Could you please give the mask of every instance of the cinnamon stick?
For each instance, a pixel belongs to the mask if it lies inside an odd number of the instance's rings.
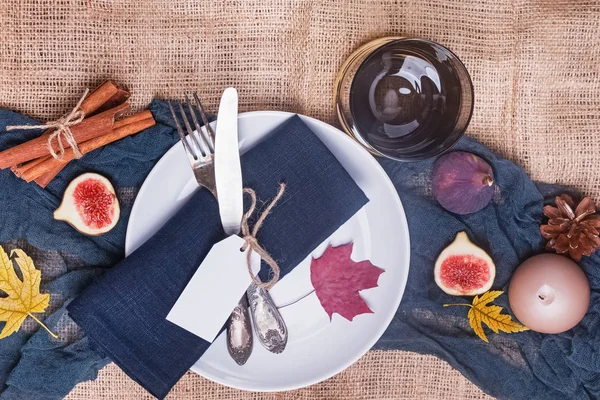
[[[130,97],[130,93],[121,87],[113,81],[107,80],[100,85],[84,99],[80,108],[88,117],[94,114],[104,111],[122,104]],[[47,160],[50,156],[45,157],[43,156],[20,165],[11,167],[11,170],[20,178],[24,172],[43,161]]]
[[[153,117],[152,113],[148,110],[144,110],[144,111],[125,117],[123,119],[116,121],[113,125],[113,129],[117,129],[130,124],[147,119],[153,119]]]
[[[131,116],[118,121],[119,126],[107,134],[79,144],[80,153],[85,154],[105,145],[138,132],[156,124],[149,110]],[[65,150],[64,158],[58,160],[51,157],[48,159],[23,172],[21,177],[28,182],[34,180],[50,171],[54,170],[57,165],[64,165],[76,158],[73,150],[69,148]]]
[[[112,130],[115,118],[129,111],[130,106],[126,103],[85,119],[80,123],[71,127],[71,131],[76,142],[79,143],[107,134]],[[0,152],[0,169],[4,169],[48,154],[48,150],[47,146],[49,133],[46,133],[41,136],[24,143]],[[65,148],[71,147],[66,141],[63,144]]]
[[[130,97],[130,93],[111,80],[107,80],[100,85],[84,99],[79,109],[81,109],[87,117],[110,109],[122,104]],[[16,175],[20,177],[24,171],[45,160],[48,157],[41,157],[38,159],[32,160],[20,166],[14,166],[10,168]]]
[[[106,110],[117,106],[125,102],[129,96],[125,98],[118,104],[114,104],[114,100],[115,96],[119,96],[123,90],[113,81],[107,80],[99,86],[85,98],[80,107],[81,110],[87,117],[93,113]],[[113,101],[108,107],[100,111],[101,107],[106,107],[106,104]]]
[[[11,167],[12,172],[18,177],[22,177],[24,172],[39,164],[44,161],[52,157],[50,156],[43,156],[36,159],[27,162],[18,166],[15,166]]]
[[[93,109],[86,113],[86,117],[108,110],[122,104],[129,99],[130,93],[112,81],[105,81],[97,90],[106,85],[111,89],[102,94],[106,97],[108,93],[115,93],[109,98],[100,98],[98,101],[99,105],[97,109]]]
[[[153,116],[149,110],[145,110],[117,121],[113,125],[113,130],[109,133],[103,136],[84,142],[79,145],[80,152],[84,154],[104,145],[110,143],[113,137],[120,138],[119,135],[126,133],[132,134],[139,133],[135,130],[140,126],[144,126],[140,130],[147,128],[148,122],[141,125],[130,127],[126,129],[119,129],[140,121],[151,120],[154,126]],[[52,156],[42,157],[31,161],[15,169],[18,176],[29,182],[35,179],[53,169],[58,165],[63,165],[75,159],[75,154],[71,148],[65,150],[63,158],[58,160],[51,157]]]
[[[36,179],[35,178],[35,182],[41,187],[44,188],[61,172],[65,165],[62,164],[57,166],[52,170],[41,176]]]
[[[84,142],[79,146],[80,151],[85,154],[125,137],[138,133],[143,130],[155,125],[154,119],[149,111],[145,111],[117,121],[120,125],[107,134]],[[22,178],[29,182],[34,179],[40,186],[45,187],[64,167],[69,162],[76,158],[72,149],[66,149],[63,159],[59,160],[52,158],[38,164],[24,172]]]
[[[80,108],[87,117],[110,109],[125,103],[130,96],[129,92],[124,89],[113,81],[109,80],[104,82],[85,98],[81,104]],[[15,174],[26,169],[25,165],[18,167],[14,166],[11,168]],[[50,133],[47,130],[45,134]],[[28,166],[32,166],[35,164],[31,164]]]

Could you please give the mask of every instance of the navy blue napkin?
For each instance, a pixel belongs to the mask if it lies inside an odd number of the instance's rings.
[[[132,378],[157,397],[163,398],[188,369],[200,358],[211,344],[166,320],[166,316],[213,244],[225,237],[219,218],[217,202],[207,190],[199,190],[191,199],[162,229],[131,255],[111,269],[68,306],[69,314],[94,342]],[[253,188],[259,199],[267,203],[276,195],[281,181],[287,184],[285,193],[264,222],[257,236],[258,240],[278,263],[283,278],[316,247],[369,201],[365,195],[336,159],[299,117],[293,116],[263,141],[242,156],[242,167],[245,187]],[[263,262],[261,277],[265,281],[270,271]]]

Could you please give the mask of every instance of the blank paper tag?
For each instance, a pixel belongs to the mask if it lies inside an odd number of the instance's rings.
[[[167,320],[193,333],[207,341],[212,342],[227,320],[233,310],[252,281],[247,269],[247,254],[248,248],[245,252],[239,251],[245,242],[240,236],[231,236],[214,245],[190,281],[167,316]],[[253,252],[251,256],[252,269],[255,274],[259,273],[261,260],[259,255]]]

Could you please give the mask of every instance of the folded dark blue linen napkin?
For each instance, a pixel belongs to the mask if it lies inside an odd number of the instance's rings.
[[[166,316],[213,244],[225,238],[219,216],[217,202],[209,191],[201,189],[188,202],[163,228],[136,251],[114,267],[68,306],[69,315],[104,352],[128,374],[156,397],[163,398],[173,386],[210,346],[208,342],[166,320]],[[244,187],[253,188],[259,200],[268,201],[277,195],[280,181],[287,184],[285,193],[264,222],[257,236],[259,242],[279,264],[282,279],[288,273],[324,240],[368,202],[366,196],[331,153],[298,116],[293,116],[242,157]],[[260,275],[264,282],[270,270],[264,263]],[[198,307],[211,307],[206,303]]]

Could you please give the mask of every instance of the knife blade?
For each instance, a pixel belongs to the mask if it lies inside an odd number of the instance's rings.
[[[243,199],[242,176],[238,140],[238,123],[237,119],[238,109],[238,94],[236,88],[227,88],[223,93],[219,106],[216,129],[214,165],[217,197],[222,225],[226,234],[233,235],[239,233],[243,212]]]

